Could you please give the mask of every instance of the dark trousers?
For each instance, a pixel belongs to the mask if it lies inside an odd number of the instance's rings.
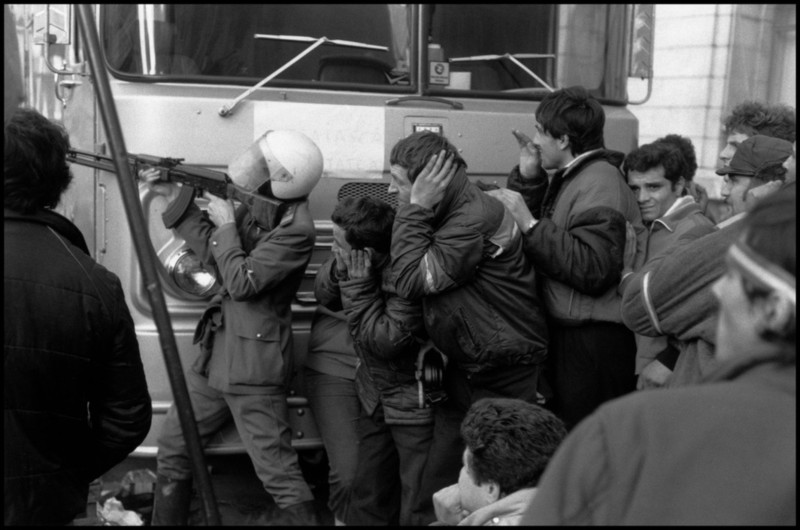
[[[622,324],[597,322],[574,327],[557,325],[549,326],[550,337],[547,377],[555,395],[552,407],[570,430],[602,403],[633,391],[636,385],[635,366],[636,345],[634,334]]]
[[[529,365],[496,368],[473,374],[460,369],[450,363],[445,372],[444,383],[449,399],[438,404],[435,409],[434,435],[422,484],[422,497],[425,503],[424,513],[430,514],[430,518],[421,524],[429,524],[435,521],[432,504],[432,497],[435,492],[447,486],[457,483],[462,463],[464,445],[460,435],[460,426],[470,406],[475,402],[483,398],[517,398],[532,403],[536,403],[539,366]]]
[[[433,438],[433,425],[388,425],[385,420],[383,407],[379,404],[371,417],[363,413],[358,423],[359,443],[358,464],[349,502],[345,523],[350,526],[380,526],[391,525],[412,526],[424,524],[433,516],[432,507],[429,515],[423,513],[426,504],[421,497],[421,481],[428,458],[429,448]]]
[[[186,382],[201,441],[204,447],[223,425],[232,418],[257,474],[267,492],[271,495],[280,509],[315,499],[303,476],[296,453],[291,444],[291,431],[288,419],[288,407],[285,394],[268,395],[254,394],[237,395],[221,392],[209,386],[206,378],[190,369],[186,371]],[[174,402],[166,415],[158,441],[157,468],[158,473],[174,480],[185,480],[192,477],[192,465]]]
[[[358,459],[358,441],[357,424],[362,409],[353,380],[318,372],[305,366],[305,383],[308,401],[324,443],[329,463],[329,498],[328,505],[337,520],[344,521],[350,489],[353,482]]]

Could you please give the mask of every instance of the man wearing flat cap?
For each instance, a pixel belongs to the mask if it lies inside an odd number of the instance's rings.
[[[729,165],[719,169],[715,172],[723,177],[724,183],[720,192],[726,203],[730,205],[735,216],[748,210],[752,205],[753,199],[763,196],[763,192],[769,192],[780,186],[783,182],[786,170],[783,166],[784,161],[792,155],[792,143],[782,139],[760,135],[754,135],[742,142],[733,156]]]

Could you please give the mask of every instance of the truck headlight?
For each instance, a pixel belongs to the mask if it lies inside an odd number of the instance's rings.
[[[182,248],[170,255],[167,261],[166,266],[169,275],[176,285],[184,291],[192,295],[200,297],[205,297],[217,287],[217,281],[214,275],[208,271],[202,262],[190,248]]]

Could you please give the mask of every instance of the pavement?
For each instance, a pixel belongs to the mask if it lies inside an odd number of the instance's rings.
[[[246,454],[219,456],[207,456],[206,463],[210,470],[210,476],[220,515],[222,526],[260,526],[267,525],[282,526],[286,525],[281,512],[256,476],[251,461]],[[87,506],[87,515],[74,521],[75,526],[102,526],[104,521],[96,516],[97,502],[103,503],[114,494],[120,495],[129,472],[148,469],[155,473],[155,459],[149,459],[129,457],[107,473],[91,488]],[[315,497],[315,501],[322,525],[334,526],[333,514],[327,508],[328,487],[327,480],[328,466],[324,451],[301,452],[300,464],[305,477]],[[141,494],[126,499],[124,503],[127,509],[134,511],[140,516],[145,525],[149,525],[152,508],[152,494]],[[206,526],[201,500],[195,491],[192,501],[189,522],[189,526]]]

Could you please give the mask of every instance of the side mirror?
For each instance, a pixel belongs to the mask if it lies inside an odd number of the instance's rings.
[[[633,6],[631,20],[629,49],[630,57],[628,68],[628,76],[647,80],[648,84],[646,97],[640,101],[628,101],[629,104],[641,104],[647,101],[651,95],[653,78],[654,34],[654,24],[655,4],[637,4]]]

